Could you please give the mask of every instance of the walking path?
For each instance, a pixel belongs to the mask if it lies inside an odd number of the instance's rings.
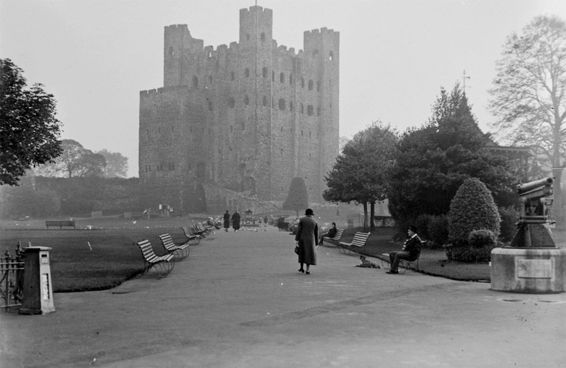
[[[7,313],[0,314],[0,367],[262,367],[550,367],[566,367],[566,294],[536,295],[502,293],[489,290],[489,284],[460,282],[427,276],[409,271],[401,275],[387,275],[384,270],[354,267],[360,260],[326,247],[318,247],[319,263],[308,276],[297,272],[293,238],[286,233],[271,229],[264,232],[217,232],[213,239],[206,239],[192,249],[189,257],[179,263],[168,277],[161,279],[141,277],[108,291],[55,294],[56,313],[40,316],[24,316]]]

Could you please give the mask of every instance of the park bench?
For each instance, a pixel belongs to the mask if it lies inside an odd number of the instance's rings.
[[[337,232],[334,237],[325,237],[321,243],[322,246],[324,242],[325,241],[332,243],[330,244],[338,245],[344,231],[344,229],[337,229]]]
[[[189,230],[186,226],[182,226],[181,228],[183,231],[184,236],[186,237],[186,241],[185,242],[189,243],[191,245],[198,245],[200,242],[201,237],[200,236],[189,231]]]
[[[172,237],[169,233],[166,233],[159,235],[161,241],[164,248],[170,253],[179,258],[184,258],[188,256],[190,251],[188,242],[181,244],[176,244]]]
[[[338,245],[339,249],[346,252],[358,253],[361,248],[365,246],[365,244],[371,233],[367,232],[368,233],[362,232],[356,232],[351,242],[339,242]]]
[[[71,227],[76,228],[74,220],[48,220],[44,223],[48,229],[51,227],[58,227],[61,229],[64,227]]]
[[[136,243],[140,249],[144,258],[145,266],[144,272],[148,272],[152,269],[154,269],[158,272],[165,275],[171,272],[174,267],[175,263],[173,262],[174,254],[166,254],[162,256],[156,255],[152,247],[151,243],[147,240],[143,240]]]

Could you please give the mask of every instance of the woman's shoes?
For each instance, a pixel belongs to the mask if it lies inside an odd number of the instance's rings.
[[[308,271],[305,272],[307,273],[305,274],[310,275],[310,272]]]
[[[304,269],[299,269],[298,272],[304,273],[305,272]]]

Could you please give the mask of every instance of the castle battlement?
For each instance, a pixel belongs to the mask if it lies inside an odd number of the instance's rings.
[[[174,86],[162,87],[154,89],[144,90],[140,91],[140,97],[146,98],[162,94],[162,93],[167,92],[182,90],[187,90],[188,86],[184,85],[180,85],[178,86]]]

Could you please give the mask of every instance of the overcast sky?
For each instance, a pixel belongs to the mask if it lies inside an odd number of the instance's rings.
[[[378,119],[403,131],[409,127],[422,125],[431,114],[431,107],[442,86],[449,89],[462,80],[464,71],[471,78],[466,80],[466,92],[481,128],[486,132],[494,118],[487,109],[491,82],[495,75],[495,62],[500,57],[505,38],[514,32],[518,32],[537,15],[557,15],[566,20],[566,0],[260,0],[257,5],[273,9],[273,36],[279,45],[303,49],[303,31],[324,27],[340,31],[340,135],[350,137]],[[254,5],[254,1],[234,0],[0,0],[0,58],[10,58],[22,69],[29,83],[41,83],[58,100],[58,117],[63,123],[63,138],[75,139],[92,151],[104,149],[121,153],[129,158],[129,176],[138,176],[138,131],[139,91],[163,86],[163,27],[172,24],[187,24],[192,36],[216,47],[238,40],[239,9]]]

